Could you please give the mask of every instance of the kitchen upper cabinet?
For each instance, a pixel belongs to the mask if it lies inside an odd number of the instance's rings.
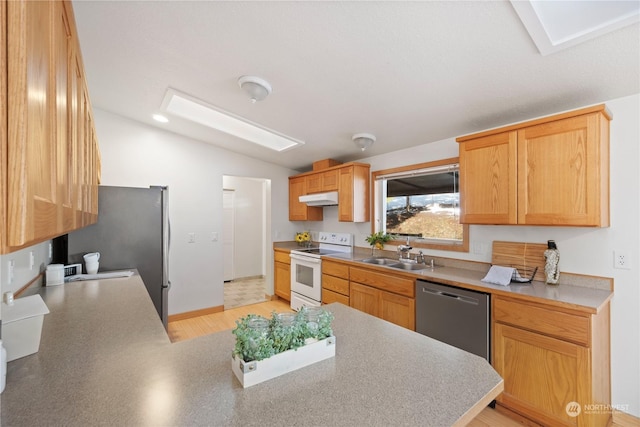
[[[350,222],[368,222],[370,218],[370,169],[369,165],[355,164],[350,166],[344,167],[339,170],[339,190],[338,217],[339,221]]]
[[[322,171],[316,171],[294,176],[289,178],[289,221],[323,221],[323,207],[309,207],[305,204],[298,201],[298,196],[323,192],[338,191],[338,220],[346,222],[368,222],[370,217],[370,165],[358,163],[348,163],[332,167]]]
[[[497,400],[500,405],[545,425],[572,426],[606,426],[610,417],[609,411],[582,412],[576,416],[569,415],[566,409],[569,402],[576,402],[580,405],[591,404],[607,406],[611,403],[610,389],[609,320],[610,314],[609,303],[598,313],[575,313],[561,310],[541,304],[518,301],[494,296],[492,301],[493,315],[493,366],[504,380],[504,391]]]
[[[6,186],[2,191],[6,195],[2,225],[3,230],[2,253],[10,252],[74,230],[97,220],[97,198],[95,198],[95,215],[86,214],[87,222],[78,221],[83,215],[77,215],[78,197],[75,185],[77,179],[83,179],[83,195],[93,192],[96,196],[99,177],[99,155],[92,122],[87,126],[86,116],[92,113],[88,99],[71,3],[60,1],[13,1],[3,3],[3,18],[7,51],[3,55],[3,70],[6,70],[7,83],[2,100],[3,114],[8,125],[3,131],[2,148],[2,167],[6,169]],[[81,93],[85,93],[87,104],[79,108]],[[84,165],[87,153],[92,153],[91,165]]]
[[[517,131],[511,131],[474,139],[460,144],[460,159],[461,215],[461,223],[488,224],[517,224],[517,213],[515,208],[517,204]]]
[[[334,169],[329,171],[321,172],[306,176],[306,190],[307,194],[309,194],[321,192],[338,191],[338,183],[339,175],[338,170]]]
[[[307,177],[298,175],[289,177],[289,221],[322,221],[322,208],[317,206],[307,206],[306,203],[300,203],[297,197],[304,196],[307,192]]]
[[[477,224],[506,224],[609,227],[609,122],[611,118],[604,105],[600,105],[459,138],[461,197],[461,222]]]
[[[290,263],[289,251],[282,251],[274,250],[274,294],[288,301],[291,299],[291,286]]]

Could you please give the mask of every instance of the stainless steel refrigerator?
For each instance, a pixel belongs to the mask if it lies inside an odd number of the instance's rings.
[[[161,186],[154,186],[143,188],[99,186],[99,210],[97,223],[68,234],[66,244],[68,264],[83,263],[83,254],[90,252],[100,252],[99,272],[134,268],[138,270],[166,330],[167,323],[169,280],[168,275],[169,231],[168,206],[168,188]]]

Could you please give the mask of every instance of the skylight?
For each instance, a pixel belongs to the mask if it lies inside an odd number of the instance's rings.
[[[166,112],[228,134],[251,142],[276,151],[281,152],[304,144],[304,142],[277,132],[209,104],[203,101],[169,88],[163,101],[162,108]]]
[[[543,1],[511,0],[511,3],[533,40],[542,55],[546,55],[584,42],[640,21],[640,1]]]

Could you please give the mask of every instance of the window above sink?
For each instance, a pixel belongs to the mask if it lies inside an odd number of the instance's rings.
[[[468,225],[460,224],[460,199],[458,165],[458,157],[431,162],[372,172],[374,184],[374,211],[373,232],[381,231],[398,236],[398,239],[388,243],[400,245],[409,237],[414,248],[426,248],[464,252],[468,252]]]

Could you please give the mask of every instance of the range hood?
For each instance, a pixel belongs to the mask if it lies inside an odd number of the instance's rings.
[[[299,200],[301,203],[305,203],[309,206],[329,206],[338,204],[338,194],[337,190],[332,192],[320,193],[299,196]]]

